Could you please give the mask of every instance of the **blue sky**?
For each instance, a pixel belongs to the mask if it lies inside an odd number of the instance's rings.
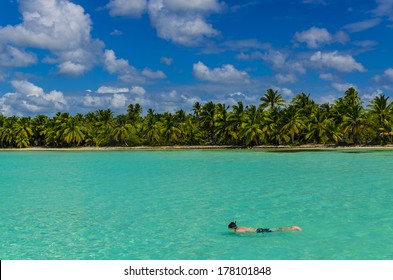
[[[331,102],[342,95],[348,87],[354,86],[366,103],[378,94],[393,95],[393,0],[336,1],[330,0],[264,0],[260,1],[178,0],[1,0],[0,8],[0,113],[7,116],[20,115],[54,114],[59,111],[75,114],[109,108],[116,113],[125,113],[129,103],[139,103],[146,110],[150,107],[157,112],[185,110],[189,113],[194,102],[220,102],[230,106],[239,101],[249,104],[259,104],[259,99],[269,87],[277,90],[288,101],[300,92],[306,92],[318,103]]]

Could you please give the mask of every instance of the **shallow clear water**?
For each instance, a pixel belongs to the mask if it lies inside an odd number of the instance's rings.
[[[250,150],[196,151],[88,151],[34,152],[14,151],[0,152],[0,259],[218,259],[319,259],[393,259],[393,151],[377,151],[271,152]],[[227,224],[234,219],[238,224],[253,227],[271,227],[298,225],[304,229],[300,232],[283,232],[263,234],[234,234],[227,231]]]

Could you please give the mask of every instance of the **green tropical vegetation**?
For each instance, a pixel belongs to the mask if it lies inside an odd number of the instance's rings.
[[[72,116],[68,113],[58,113],[52,117],[41,115],[33,117],[6,117],[0,114],[0,148],[54,147],[120,146],[209,145],[253,146],[264,145],[293,145],[316,144],[353,145],[384,145],[393,143],[393,103],[384,95],[377,96],[366,105],[362,101],[357,90],[350,88],[332,104],[317,104],[305,93],[298,94],[287,105],[281,94],[269,88],[260,99],[261,104],[245,106],[241,101],[230,107],[220,103],[215,104],[211,101],[203,104],[196,102],[193,106],[192,112],[188,114],[183,110],[172,113],[156,113],[149,108],[143,117],[140,104],[130,104],[126,114],[115,115],[110,109],[96,111]]]

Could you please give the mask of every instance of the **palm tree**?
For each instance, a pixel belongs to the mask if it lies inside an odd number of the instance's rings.
[[[311,104],[314,104],[314,100],[313,102],[310,98],[310,94],[306,94],[303,92],[301,92],[301,93],[297,95],[291,100],[290,105],[292,105],[296,107],[298,109],[303,109]]]
[[[45,115],[38,115],[32,119],[32,125],[34,140],[34,145],[37,146],[43,146],[45,143],[45,137],[47,132],[47,128],[49,125],[50,119]]]
[[[227,116],[228,118],[228,111],[227,111],[229,107],[224,104],[220,103],[216,104],[215,115],[215,138],[219,140],[216,141],[220,144],[227,144],[230,142],[230,138],[233,138],[230,134],[230,130],[228,127]]]
[[[160,143],[162,131],[162,126],[161,122],[148,122],[148,124],[144,127],[143,134],[144,139],[146,139],[148,144],[151,145],[159,145]]]
[[[19,119],[15,116],[11,116],[13,117],[6,118],[3,122],[3,124],[1,128],[0,129],[0,133],[2,144],[3,145],[9,146],[13,147],[14,145],[15,137],[14,128],[18,120]]]
[[[294,144],[294,139],[295,135],[298,135],[305,126],[304,122],[304,118],[301,114],[301,110],[299,110],[293,105],[291,105],[283,111],[282,123],[283,123],[282,127],[281,128],[281,134],[285,141],[287,141],[291,140],[291,143]]]
[[[357,90],[352,87],[351,87],[346,91],[345,92],[344,97],[341,97],[336,100],[335,99],[335,104],[333,108],[332,113],[334,115],[335,121],[340,124],[343,120],[344,115],[352,108],[357,106],[361,106],[362,102],[359,96]]]
[[[246,115],[245,111],[245,107],[241,101],[238,101],[237,104],[233,105],[232,108],[232,112],[229,113],[227,117],[227,127],[229,135],[232,137],[233,141],[238,141],[240,137],[240,135],[241,127],[245,120]],[[242,143],[237,143],[240,144]]]
[[[134,105],[135,104],[131,104],[128,106],[127,113],[128,117],[133,125],[136,126],[135,124],[141,121],[141,116],[140,116],[142,112],[143,111],[141,105],[137,103]]]
[[[20,148],[25,148],[30,147],[30,139],[33,134],[32,126],[30,117],[22,117],[14,124],[15,142],[17,147]]]
[[[76,117],[69,116],[60,124],[60,128],[59,132],[62,140],[67,144],[79,145],[85,140],[87,129],[84,124],[83,121],[83,116],[79,115],[74,116]]]
[[[201,144],[202,136],[199,127],[198,123],[195,121],[194,116],[189,115],[186,119],[185,126],[186,124],[186,131],[185,140],[185,144],[190,145],[197,145]]]
[[[362,102],[358,92],[355,88],[351,87],[345,92],[344,100],[344,104],[347,106],[353,106],[360,105]]]
[[[348,110],[344,116],[343,117],[343,121],[341,125],[343,130],[343,133],[348,135],[348,138],[354,140],[352,141],[356,144],[361,142],[360,135],[362,131],[362,130],[366,128],[366,119],[364,113],[364,108],[359,105],[355,106],[353,106],[348,108]]]
[[[326,144],[330,139],[329,140],[329,135],[328,126],[329,120],[327,117],[327,113],[322,110],[323,109],[318,108],[312,113],[308,122],[307,129],[307,133],[305,137],[306,140],[311,141],[315,144],[321,144],[319,143]]]
[[[301,113],[305,118],[309,117],[318,106],[316,104],[310,97],[310,94],[306,94],[302,92],[296,96],[291,100],[290,105],[296,106],[294,107],[299,110],[301,109]]]
[[[382,143],[384,142],[384,138],[389,135],[385,133],[378,133],[378,131],[384,132],[390,125],[388,124],[391,122],[392,118],[391,114],[393,106],[391,102],[389,105],[388,101],[389,97],[385,97],[385,95],[377,95],[374,99],[370,101],[368,107],[370,107],[369,114],[370,120],[368,120],[368,123],[372,124],[373,130],[375,134],[375,139]]]
[[[326,122],[326,126],[328,133],[330,141],[332,141],[336,144],[337,144],[343,140],[343,135],[341,132],[339,127],[333,119],[328,119]]]
[[[267,111],[263,118],[263,123],[262,128],[263,134],[263,138],[267,139],[268,143],[272,144],[279,145],[280,139],[280,135],[278,134],[279,128],[280,115],[280,111],[277,107],[273,107],[272,109]]]
[[[393,107],[392,103],[388,104],[388,101],[389,97],[385,97],[385,95],[378,95],[371,101],[370,102],[369,106],[371,109],[371,113],[376,116],[379,124],[381,124],[390,117],[390,113]]]
[[[141,127],[141,138],[142,142],[147,144],[148,145],[158,145],[160,144],[162,127],[158,117],[155,113],[153,109],[147,109],[147,114],[144,119],[143,123]]]
[[[386,120],[384,120],[384,124],[383,122],[382,127],[379,128],[380,133],[379,133],[381,137],[387,137],[391,143],[393,139],[393,123]]]
[[[44,132],[45,136],[44,143],[45,146],[49,146],[51,147],[53,146],[58,147],[60,144],[60,139],[58,129],[56,124],[55,123],[55,118],[53,118],[46,124]]]
[[[165,113],[163,117],[162,124],[162,134],[165,140],[166,145],[167,144],[175,144],[179,141],[178,140],[181,135],[181,130],[178,125],[175,121],[173,115],[169,113]]]
[[[104,110],[97,110],[93,115],[89,121],[89,125],[90,127],[88,135],[89,141],[96,146],[101,146],[110,144],[112,140],[112,131],[115,124],[114,113],[109,109]]]
[[[260,141],[260,140],[264,135],[260,121],[261,121],[261,118],[259,117],[259,113],[255,105],[251,105],[246,112],[245,118],[245,122],[242,125],[241,133],[240,134],[242,139],[244,139],[244,143],[247,145],[253,145],[251,144],[259,145]]]
[[[226,117],[227,113],[227,111],[229,107],[222,103],[219,103],[215,105],[215,113],[216,121],[219,117],[220,118],[222,119]]]
[[[118,115],[115,120],[115,123],[111,132],[112,137],[116,142],[121,143],[127,146],[128,146],[128,141],[133,138],[134,135],[135,137],[135,127],[129,123],[129,116],[123,115]],[[135,138],[134,136],[134,141],[136,142]]]
[[[182,109],[181,109],[177,111],[176,112],[174,116],[174,121],[177,125],[180,131],[179,144],[183,144],[187,142],[186,135],[187,137],[187,131],[188,127],[186,121],[187,121],[187,117],[186,112]]]
[[[203,132],[206,133],[206,137],[208,142],[210,143],[214,143],[215,141],[214,135],[215,123],[215,105],[214,103],[210,101],[210,102],[204,104],[202,107],[200,114],[200,125]]]
[[[7,118],[5,117],[0,113],[0,147],[3,147],[2,134],[2,129],[5,122]]]
[[[268,108],[272,109],[276,107],[280,107],[285,106],[285,100],[283,99],[281,94],[279,94],[277,90],[275,91],[271,88],[267,90],[263,97],[260,98],[260,101],[262,101],[261,106],[263,108],[270,107]]]
[[[317,105],[317,109],[318,107],[321,111],[321,113],[326,114],[327,119],[328,118],[333,117],[333,106],[331,104],[327,103],[322,103],[324,104]]]
[[[199,118],[201,114],[202,108],[202,104],[201,106],[200,102],[195,102],[193,105],[193,109],[192,109],[194,113],[194,116],[197,118]]]

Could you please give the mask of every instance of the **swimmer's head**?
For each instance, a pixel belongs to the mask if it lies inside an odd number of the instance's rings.
[[[236,221],[235,222],[231,222],[228,226],[229,229],[236,229],[237,228]]]

